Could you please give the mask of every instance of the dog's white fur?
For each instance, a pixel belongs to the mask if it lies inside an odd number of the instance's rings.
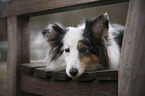
[[[67,75],[71,77],[70,72],[69,74],[69,70],[71,70],[71,68],[75,68],[79,69],[78,72],[78,76],[82,74],[83,73],[85,68],[80,67],[80,62],[78,57],[79,55],[79,51],[78,53],[77,47],[79,40],[82,40],[83,39],[82,34],[83,34],[83,30],[82,27],[74,28],[75,27],[70,27],[68,28],[69,30],[66,34],[63,40],[64,44],[64,48],[63,46],[64,49],[69,48],[70,48],[70,51],[72,52],[66,53],[68,52],[64,52],[63,56],[66,64],[67,64],[66,71]]]

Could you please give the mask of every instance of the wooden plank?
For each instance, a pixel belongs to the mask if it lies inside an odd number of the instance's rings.
[[[57,72],[53,72],[51,76],[51,77],[53,80],[62,81],[67,81],[71,80],[71,78],[67,76],[66,72],[64,71],[61,71]]]
[[[40,68],[45,67],[45,65],[41,63],[25,63],[27,64],[22,64],[19,66],[19,70],[22,72],[29,74],[33,74],[34,72],[35,67],[36,68]]]
[[[34,73],[37,77],[44,78],[44,79],[51,78],[52,71],[46,71],[46,67],[42,67],[44,68],[35,68]]]
[[[87,72],[83,73],[79,78],[73,79],[73,80],[81,82],[86,82],[96,80],[103,81],[114,80],[118,80],[118,70],[100,70],[102,71],[97,71]],[[60,81],[67,81],[71,80],[67,75],[65,72],[66,71],[62,71],[58,72],[53,72],[51,75],[52,79]]]
[[[103,70],[101,71],[86,72],[84,73],[78,78],[72,80],[75,80],[81,82],[86,82],[96,80],[102,81],[109,80],[118,80],[118,70]],[[67,76],[66,72],[64,71],[54,72],[46,71],[45,68],[37,68],[36,70],[38,77],[46,78],[47,77],[51,77],[52,80],[63,81],[67,81],[71,80],[71,78]]]
[[[130,0],[129,7],[128,15],[126,25],[125,35],[124,39],[123,48],[121,55],[120,65],[119,70],[119,96],[145,96],[145,58],[145,16],[145,0]]]
[[[80,77],[75,79],[76,81],[81,82],[87,82],[91,81],[96,80],[97,76],[96,78],[96,72],[86,73],[88,72],[84,73],[80,76]]]
[[[29,35],[28,28],[29,22],[29,18],[18,17],[14,16],[15,17],[9,17],[8,20],[8,47],[9,45],[8,50],[8,64],[7,68],[8,70],[7,75],[8,95],[9,96],[17,96],[18,94],[18,83],[17,85],[18,81],[18,65],[22,63],[29,63]]]
[[[108,80],[118,80],[118,70],[103,70],[101,71],[97,71],[96,74],[96,80],[101,80],[99,81]]]
[[[19,68],[20,68],[20,71],[28,74],[33,74],[33,73],[37,76],[41,78],[50,78],[54,80],[61,81],[68,81],[72,79],[68,77],[65,71],[52,72],[47,70],[46,69],[44,64],[40,63],[36,64],[38,63],[27,63],[25,64],[21,64]],[[88,81],[99,80],[99,81],[104,80],[118,80],[118,70],[99,70],[101,71],[96,71],[86,72],[82,74],[79,78],[73,79],[80,82],[82,82],[83,80],[83,82],[87,81],[88,83]]]
[[[52,1],[48,0],[14,0],[10,2],[3,8],[1,17],[5,17],[17,15],[24,15],[31,16],[42,15],[46,14],[59,12],[66,11],[74,10],[83,8],[94,7],[105,5],[117,3],[126,2],[130,0],[50,0]]]
[[[80,81],[88,81],[97,80],[101,81],[112,80],[118,80],[118,70],[100,70],[102,71],[98,71],[86,72],[80,77],[77,79],[75,80]]]
[[[117,89],[118,85],[117,82],[99,82],[95,80],[96,81],[91,82],[87,82],[83,83],[74,81],[64,82],[60,82],[52,80],[48,80],[50,81],[44,79],[38,78],[37,77],[33,75],[29,75],[22,73],[21,74],[20,83],[21,87],[20,88],[22,91],[36,94],[44,96],[49,96],[47,95],[54,96],[117,96]]]

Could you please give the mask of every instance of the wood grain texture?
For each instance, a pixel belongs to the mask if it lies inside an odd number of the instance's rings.
[[[41,63],[25,63],[27,64],[22,64],[19,66],[19,70],[22,72],[29,74],[33,74],[34,72],[35,67],[36,68],[40,68],[45,67],[45,65]]]
[[[98,71],[86,72],[83,74],[81,75],[83,76],[81,76],[75,80],[80,81],[82,81],[80,82],[85,81],[90,81],[97,80],[101,81],[114,80],[118,80],[118,70],[100,70],[102,71]]]
[[[90,73],[83,73],[80,77],[75,79],[76,81],[81,82],[87,82],[96,80],[97,76],[96,78],[96,72],[92,72]]]
[[[61,81],[67,81],[71,80],[71,78],[67,76],[66,72],[64,71],[60,71],[58,72],[54,72],[51,74],[51,78],[52,80]]]
[[[46,14],[59,12],[73,10],[79,9],[83,8],[94,7],[110,4],[118,3],[122,2],[126,2],[129,0],[13,0],[10,2],[3,8],[1,17],[5,17],[19,15],[24,15],[31,16],[42,15]]]
[[[117,96],[117,86],[118,86],[117,82],[99,82],[95,80],[96,81],[91,82],[87,82],[83,83],[74,81],[64,82],[56,81],[52,80],[48,80],[50,81],[43,79],[35,77],[37,76],[32,75],[28,75],[24,73],[21,73],[20,85],[21,85],[20,89],[23,91],[32,93],[44,96],[75,96]]]
[[[42,67],[44,68],[35,68],[34,73],[37,77],[44,78],[44,79],[51,78],[52,71],[46,71],[46,67]]]
[[[67,81],[71,80],[67,75],[65,71],[53,72],[46,70],[46,66],[45,68],[44,64],[36,63],[27,63],[25,64],[21,64],[19,67],[19,71],[22,72],[29,74],[31,74],[32,76],[33,73],[37,76],[41,78],[47,79],[48,78],[53,80],[62,81]],[[118,70],[102,70],[98,71],[84,72],[79,78],[73,79],[73,80],[81,82],[91,81],[96,80],[103,81],[114,80],[118,80]]]
[[[128,15],[126,25],[125,35],[124,39],[123,48],[122,50],[120,63],[119,70],[119,96],[145,96],[145,58],[145,16],[145,0],[130,0],[129,7]]]
[[[29,35],[28,28],[29,18],[18,17],[14,16],[15,17],[9,17],[8,20],[8,47],[9,45],[8,50],[8,64],[7,68],[8,70],[7,74],[8,82],[7,80],[8,90],[8,96],[17,96],[17,94],[18,84],[17,84],[19,80],[18,79],[18,65],[21,63],[29,63]]]

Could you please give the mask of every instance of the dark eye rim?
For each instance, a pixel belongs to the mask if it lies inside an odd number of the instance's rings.
[[[70,48],[67,48],[63,51],[67,52],[70,52]]]
[[[89,49],[85,47],[81,47],[83,48],[80,48],[80,52],[83,53],[84,53]]]

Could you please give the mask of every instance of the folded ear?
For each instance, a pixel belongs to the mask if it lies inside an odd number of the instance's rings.
[[[56,24],[52,25],[49,25],[48,28],[44,29],[42,33],[43,35],[46,39],[48,43],[50,48],[50,53],[49,51],[50,57],[48,57],[52,60],[53,60],[59,57],[63,52],[62,48],[63,44],[62,40],[64,36],[65,32],[65,29],[64,29]]]
[[[94,38],[106,38],[106,37],[108,34],[109,22],[109,18],[107,13],[106,13],[102,15],[101,15],[98,17],[92,20],[88,20],[86,21],[85,32]]]
[[[59,39],[61,37],[61,35],[64,35],[65,34],[65,30],[58,25],[56,24],[53,25],[53,24],[51,24],[46,28],[42,32],[44,38],[46,38],[48,41],[53,41],[53,40],[58,38]],[[59,38],[58,37],[59,37]]]
[[[42,34],[44,38],[48,38],[50,32],[49,29],[47,29],[47,28],[43,30],[42,33]]]

